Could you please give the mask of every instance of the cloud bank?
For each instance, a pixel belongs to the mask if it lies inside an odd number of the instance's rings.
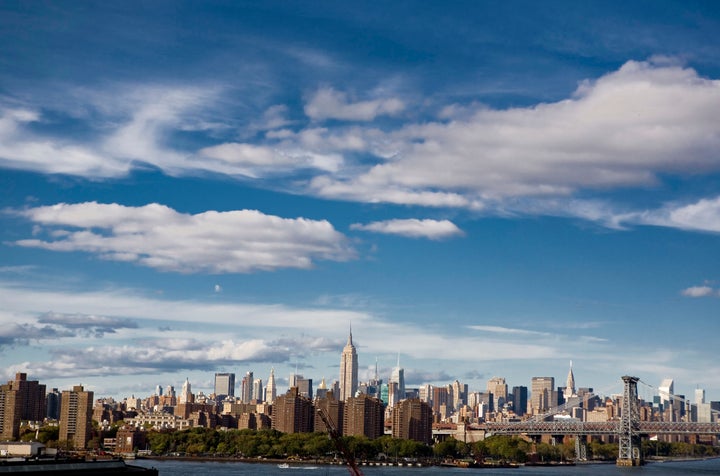
[[[18,240],[16,245],[59,251],[79,251],[95,253],[104,259],[131,262],[165,271],[188,273],[199,272],[216,273],[244,273],[262,270],[267,271],[282,268],[311,268],[315,260],[345,261],[354,258],[355,254],[344,235],[336,231],[329,222],[301,218],[289,219],[264,214],[254,210],[241,210],[222,212],[210,211],[192,215],[180,213],[160,204],[151,204],[140,207],[88,202],[76,204],[60,204],[27,209],[18,213],[39,226],[38,233],[46,237]]]

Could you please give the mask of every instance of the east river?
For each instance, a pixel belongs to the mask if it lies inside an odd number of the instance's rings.
[[[632,476],[703,475],[720,475],[720,458],[696,461],[656,462],[633,468],[623,468],[610,464],[592,464],[557,467],[526,467],[502,469],[484,468],[479,469],[439,467],[410,468],[406,467],[361,467],[362,472],[367,476],[391,475],[396,476],[420,476],[450,474],[476,474],[480,476],[553,476],[557,475],[572,476],[576,475],[599,476],[613,475]],[[347,469],[341,466],[307,465],[290,464],[289,469],[279,468],[277,464],[258,464],[235,462],[206,462],[143,460],[128,462],[134,466],[157,467],[160,476],[168,476],[275,475],[310,476],[333,475],[349,475]]]

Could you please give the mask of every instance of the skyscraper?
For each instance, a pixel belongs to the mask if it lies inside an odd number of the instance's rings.
[[[493,377],[487,381],[487,391],[493,395],[493,410],[497,412],[501,411],[503,406],[507,400],[508,388],[506,381],[504,377]]]
[[[235,379],[235,373],[215,373],[215,381],[214,392],[218,398],[222,399],[226,397],[234,397]]]
[[[252,399],[253,400],[259,403],[263,401],[263,388],[262,379],[258,379],[260,378],[254,380],[253,384]]]
[[[405,398],[405,393],[404,370],[400,365],[400,354],[398,354],[397,363],[396,367],[393,368],[391,375],[388,381],[389,397],[389,406],[394,407],[397,403]]]
[[[674,382],[672,378],[663,379],[658,389],[660,399],[660,403],[662,404],[664,409],[673,403],[674,386]]]
[[[533,415],[536,415],[544,413],[552,407],[556,406],[556,402],[553,404],[554,386],[554,377],[532,377],[531,382],[531,394],[530,398],[531,411]]]
[[[512,388],[512,393],[513,409],[516,415],[521,416],[525,415],[527,408],[527,398],[528,396],[527,387],[523,386],[516,386]]]
[[[241,383],[240,396],[242,403],[249,403],[252,399],[252,394],[254,379],[252,371],[248,371],[243,378]]]
[[[192,394],[191,385],[187,377],[186,380],[183,384],[180,395],[178,400],[180,404],[187,403],[193,403],[194,399]]]
[[[72,390],[67,390],[62,392],[61,403],[61,412],[59,426],[59,441],[66,441],[73,447],[77,449],[84,449],[92,434],[92,414],[94,395],[92,391],[85,391],[83,386],[74,386]]]
[[[274,373],[274,368],[271,368],[271,370],[265,390],[265,402],[272,404],[275,400],[277,395],[276,392],[276,387]]]
[[[345,401],[346,399],[354,396],[357,389],[358,381],[358,360],[355,346],[352,341],[352,331],[350,331],[347,343],[342,352],[340,367],[340,400]]]
[[[572,366],[572,361],[570,361],[570,366],[566,382],[566,386],[563,393],[565,400],[568,401],[573,397],[577,396],[575,389],[575,381]]]

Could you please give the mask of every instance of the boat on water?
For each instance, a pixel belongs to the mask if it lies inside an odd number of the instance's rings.
[[[90,461],[69,459],[65,460],[38,459],[25,461],[0,461],[0,475],[9,474],[21,474],[25,476],[71,476],[75,475],[86,476],[99,476],[127,474],[131,473],[146,476],[158,476],[158,470],[154,468],[146,468],[127,464],[122,460],[106,460]]]
[[[289,464],[285,463],[282,463],[277,465],[277,467],[281,469],[288,469],[290,468]]]

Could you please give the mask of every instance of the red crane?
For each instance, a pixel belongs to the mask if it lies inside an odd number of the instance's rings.
[[[339,433],[335,425],[330,417],[324,409],[319,407],[317,410],[318,414],[327,428],[330,437],[334,442],[338,450],[342,454],[349,472],[352,476],[363,476],[363,474],[359,468],[353,454],[352,454]]]

